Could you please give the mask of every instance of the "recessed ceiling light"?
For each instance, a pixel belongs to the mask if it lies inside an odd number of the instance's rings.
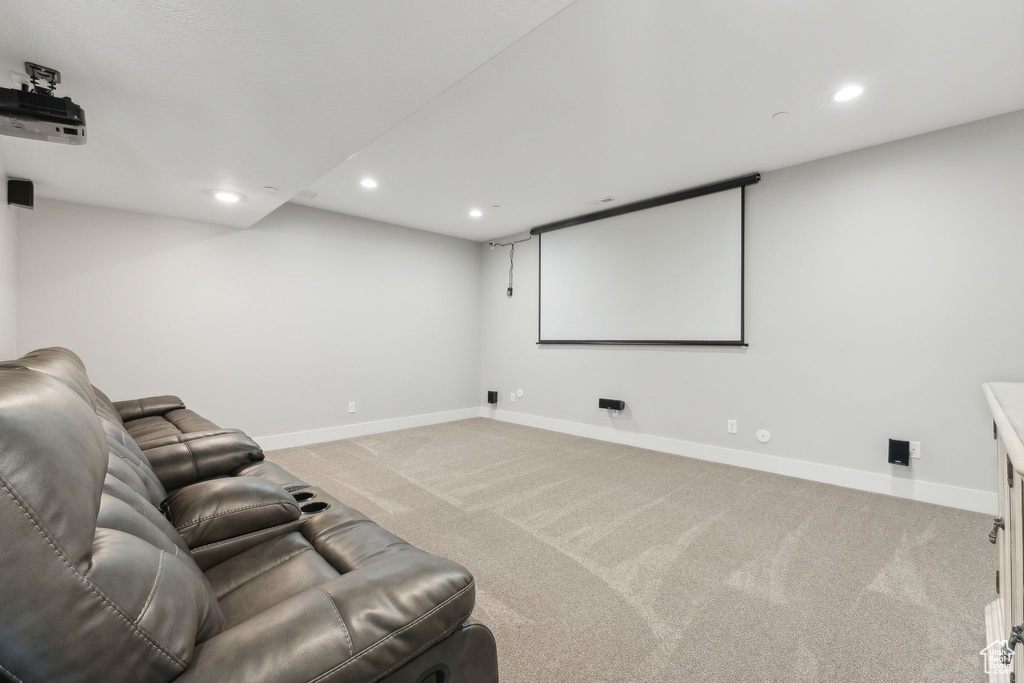
[[[836,102],[844,102],[854,99],[862,94],[865,89],[859,85],[847,85],[833,94],[832,99]]]
[[[477,209],[473,209],[469,211],[469,216],[474,218],[478,218],[482,217],[483,213],[481,210]]]
[[[374,189],[378,187],[377,181],[372,178],[365,178],[360,181],[360,185],[367,189]]]
[[[279,190],[275,187],[271,186],[265,186],[261,188],[264,192],[271,193],[275,193]]]
[[[231,204],[239,202],[242,198],[242,194],[235,192],[222,190],[214,193],[215,198],[222,202]]]

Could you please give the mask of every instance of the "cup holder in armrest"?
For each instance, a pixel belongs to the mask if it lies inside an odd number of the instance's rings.
[[[320,501],[307,503],[301,506],[300,509],[304,514],[312,514],[320,512],[329,508],[330,506],[328,503]]]
[[[315,497],[315,493],[311,491],[298,491],[293,494],[294,499],[299,502],[303,502]]]

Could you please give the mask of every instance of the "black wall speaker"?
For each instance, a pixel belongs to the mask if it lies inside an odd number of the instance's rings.
[[[29,209],[34,209],[34,186],[32,181],[21,179],[8,179],[7,184],[8,194],[8,204]]]
[[[908,441],[889,439],[888,463],[898,465],[909,466],[910,454],[910,442]]]
[[[498,396],[497,391],[487,391],[487,400],[488,404],[497,404],[498,400]]]
[[[617,410],[619,411],[624,410],[625,406],[624,400],[600,398],[599,401],[599,408],[604,409]]]

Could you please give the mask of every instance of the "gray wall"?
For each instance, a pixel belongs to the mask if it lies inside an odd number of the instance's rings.
[[[922,441],[923,458],[899,476],[981,490],[995,490],[992,427],[979,384],[991,380],[1024,380],[1024,111],[764,174],[762,182],[747,192],[747,349],[537,347],[537,238],[516,248],[515,298],[506,299],[508,250],[482,248],[482,389],[500,389],[500,409],[886,474],[887,437]],[[616,420],[595,406],[599,395],[626,399],[628,410]],[[753,433],[763,427],[772,433],[770,444],[758,444]],[[726,434],[726,419],[739,420],[739,435]],[[508,391],[520,388],[526,395],[511,405]]]
[[[7,177],[2,163],[0,163],[0,358],[10,358],[16,355],[17,279],[17,210],[7,204]]]
[[[216,421],[261,436],[471,407],[479,404],[479,258],[476,243],[288,204],[248,230],[238,231],[212,225],[42,199],[34,212],[24,212],[19,229],[18,253],[20,266],[18,352],[42,346],[65,345],[81,354],[95,383],[115,399],[173,392]],[[347,402],[357,401],[357,413],[348,415]]]
[[[747,193],[747,350],[536,347],[536,240],[517,247],[515,298],[506,299],[507,250],[287,204],[249,231],[43,200],[35,212],[21,211],[18,229],[18,352],[57,343],[80,351],[98,384],[116,398],[171,392],[220,421],[262,436],[477,406],[486,388],[501,390],[501,409],[884,474],[887,437],[921,440],[925,456],[903,477],[981,490],[995,490],[990,421],[978,385],[987,380],[1024,380],[1024,192],[1024,111],[770,173]],[[10,340],[13,233],[0,210],[0,348]],[[599,395],[625,398],[630,408],[616,420],[595,407]],[[759,427],[772,431],[772,442],[762,446],[753,437]],[[726,419],[738,419],[740,434],[726,434]],[[526,396],[510,405],[507,392],[520,387]],[[347,401],[357,401],[357,414],[347,414]]]

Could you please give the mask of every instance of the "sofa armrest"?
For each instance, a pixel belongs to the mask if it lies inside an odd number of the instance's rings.
[[[161,504],[162,509],[190,549],[281,525],[298,519],[301,514],[297,500],[281,486],[268,480],[256,478],[221,478],[197,483],[181,488],[167,496]]]
[[[124,421],[136,420],[147,417],[163,415],[172,410],[185,408],[184,404],[180,398],[172,395],[164,395],[130,400],[113,402],[113,406]]]
[[[198,645],[187,669],[177,681],[210,681],[258,683],[362,683],[383,677],[452,633],[467,619],[474,605],[474,582],[469,572],[455,563],[410,547],[294,596]]]
[[[166,489],[171,490],[199,481],[227,475],[245,464],[263,460],[263,451],[256,442],[241,432],[229,432],[209,436],[185,434],[173,443],[145,450],[145,454],[158,477]]]

